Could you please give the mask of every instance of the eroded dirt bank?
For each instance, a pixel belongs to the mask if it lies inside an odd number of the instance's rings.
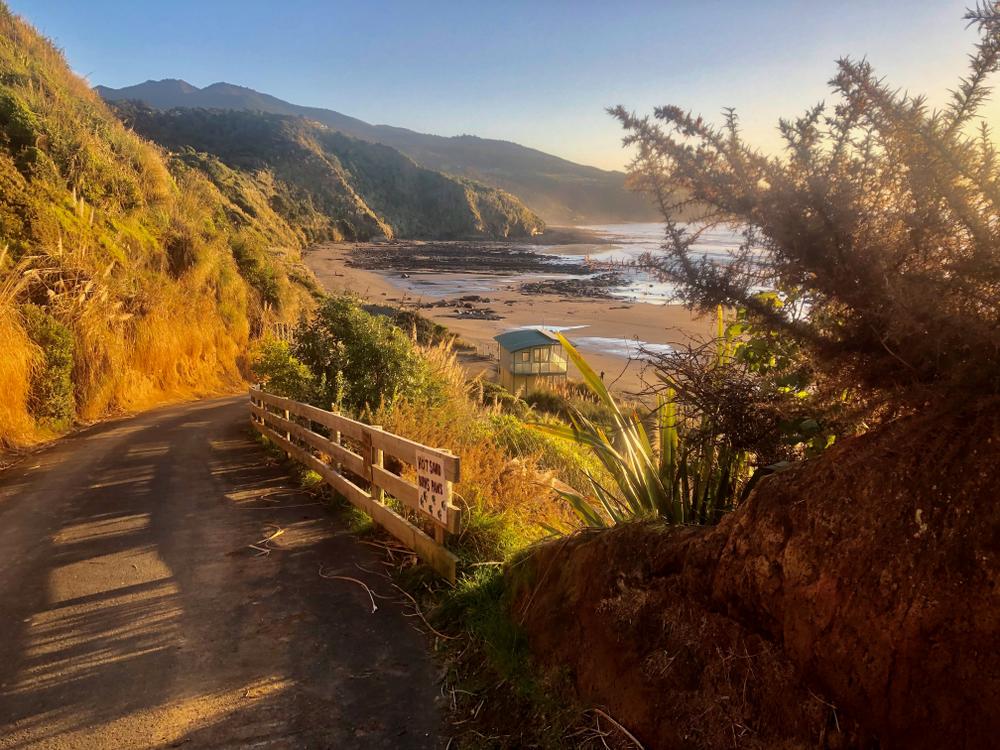
[[[1000,599],[997,592],[1000,515],[1000,404],[996,400],[955,413],[904,419],[861,438],[845,441],[818,459],[764,481],[743,508],[714,530],[669,529],[657,524],[639,524],[546,544],[509,571],[515,618],[523,624],[535,655],[546,665],[568,670],[582,702],[605,706],[652,748],[870,747],[876,738],[882,748],[984,748],[992,746],[1000,707]]]

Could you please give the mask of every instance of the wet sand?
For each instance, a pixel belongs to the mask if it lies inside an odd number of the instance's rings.
[[[492,337],[509,329],[536,325],[574,328],[565,332],[598,372],[605,371],[605,381],[621,392],[632,393],[642,390],[645,384],[656,382],[655,375],[639,361],[631,360],[625,352],[635,345],[626,345],[624,338],[660,345],[708,337],[712,324],[708,318],[696,319],[683,306],[631,303],[615,299],[570,297],[547,293],[525,294],[519,290],[522,283],[539,280],[538,273],[492,272],[483,268],[481,257],[470,263],[477,270],[469,274],[456,257],[445,272],[439,269],[424,271],[376,270],[349,265],[353,257],[370,258],[364,250],[369,244],[331,243],[312,247],[304,253],[304,259],[328,292],[351,292],[373,303],[413,308],[419,305],[421,314],[447,327],[484,356],[463,358],[472,376],[482,373],[495,377],[497,346]],[[588,254],[597,244],[569,234],[570,242],[557,248],[560,254]],[[459,296],[478,295],[490,301],[458,302]],[[492,314],[503,319],[495,320],[473,317]],[[453,304],[437,306],[443,298]]]

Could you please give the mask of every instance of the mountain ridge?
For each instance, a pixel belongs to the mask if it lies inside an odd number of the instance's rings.
[[[387,145],[365,141],[301,116],[229,109],[179,108],[160,110],[132,101],[112,103],[117,115],[138,134],[162,146],[188,164],[201,166],[225,196],[247,179],[267,195],[272,206],[308,243],[328,240],[367,239],[381,235],[390,238],[524,237],[540,233],[545,224],[515,197],[493,187],[419,166],[410,157]],[[211,162],[213,158],[225,165],[226,170]]]
[[[99,85],[94,88],[107,101],[136,100],[156,109],[193,108],[247,110],[306,117],[359,139],[391,146],[426,168],[478,181],[504,190],[521,199],[549,224],[593,224],[659,220],[659,216],[647,199],[628,190],[625,173],[575,163],[557,156],[507,140],[483,138],[475,135],[438,136],[391,125],[369,123],[334,110],[294,104],[251,88],[225,82],[217,82],[201,88],[180,79],[160,79],[117,89]]]

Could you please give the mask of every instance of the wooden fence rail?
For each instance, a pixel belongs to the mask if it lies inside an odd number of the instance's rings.
[[[316,472],[335,490],[364,512],[448,580],[455,582],[457,557],[444,546],[448,535],[459,531],[462,513],[451,501],[453,483],[459,479],[460,459],[446,450],[425,446],[405,438],[326,410],[251,388],[249,392],[251,421],[255,428],[293,458]],[[387,494],[433,525],[433,538],[416,524],[386,505]],[[405,464],[413,468],[416,482],[390,470],[395,464]],[[396,459],[387,465],[387,456]]]

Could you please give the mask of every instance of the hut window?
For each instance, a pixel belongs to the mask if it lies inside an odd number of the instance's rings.
[[[524,350],[516,352],[516,362],[529,362],[530,350]]]
[[[537,362],[548,362],[550,349],[547,347],[543,347],[539,348],[535,348],[533,351],[534,361]]]

